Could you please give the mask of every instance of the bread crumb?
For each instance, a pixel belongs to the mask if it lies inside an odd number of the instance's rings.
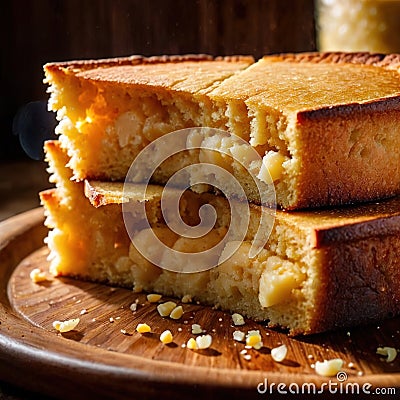
[[[206,349],[210,347],[212,343],[212,339],[211,335],[207,334],[208,335],[204,335],[196,337],[196,342],[198,350],[199,349]]]
[[[189,295],[184,295],[181,300],[182,303],[191,303],[192,301],[192,297]]]
[[[195,350],[197,349],[197,344],[195,339],[194,338],[190,338],[187,343],[186,346],[188,349]]]
[[[131,308],[129,309],[133,312],[137,311],[137,309],[138,303],[132,303],[129,308]]]
[[[84,315],[88,313],[89,312],[85,309],[82,309],[80,313],[80,315]]]
[[[233,324],[236,326],[240,326],[245,324],[244,318],[241,314],[235,313],[232,316]]]
[[[261,336],[259,330],[249,330],[246,336],[246,345],[251,347],[255,349],[260,349],[263,345]]]
[[[181,318],[183,314],[183,310],[182,306],[176,306],[171,312],[169,316],[173,319],[176,320]]]
[[[171,301],[167,301],[167,302],[159,304],[157,307],[157,310],[160,315],[160,316],[165,317],[170,316],[171,312],[177,307],[176,303]]]
[[[168,344],[172,342],[173,340],[173,336],[170,330],[164,330],[160,335],[160,341],[164,344]]]
[[[53,324],[53,328],[54,328],[60,332],[62,333],[67,332],[74,330],[80,321],[79,317],[74,319],[72,319],[64,321],[54,321]]]
[[[41,269],[37,268],[34,268],[30,273],[30,280],[31,278],[32,282],[37,283],[43,282],[48,280],[46,275]]]
[[[136,286],[136,284],[133,288],[133,292],[136,293],[141,293],[143,290],[144,289],[140,286]]]
[[[140,333],[147,333],[151,332],[151,329],[149,325],[145,323],[139,323],[137,326],[136,331]]]
[[[192,328],[192,334],[197,334],[195,335],[203,333],[203,331],[200,325],[198,324],[192,324],[191,330]]]
[[[323,362],[317,361],[315,364],[315,369],[316,373],[322,376],[335,376],[341,369],[343,365],[343,360],[339,358],[335,358],[337,359],[325,360]]]
[[[245,333],[237,330],[233,332],[233,338],[235,341],[239,341],[240,342],[244,340],[245,338]]]
[[[246,361],[250,361],[251,359],[251,355],[250,354],[245,354],[243,357]]]
[[[151,303],[155,303],[159,301],[162,297],[162,295],[158,294],[148,294],[146,297],[149,302]]]
[[[114,323],[114,321],[115,321],[113,317],[110,317],[109,320],[110,323]]]
[[[281,362],[286,358],[287,352],[287,346],[284,344],[280,346],[272,349],[271,350],[271,356],[273,360],[277,362]]]
[[[389,363],[393,361],[394,361],[397,356],[397,351],[395,348],[385,346],[387,347],[378,347],[376,353],[385,357],[386,357],[384,360]]]

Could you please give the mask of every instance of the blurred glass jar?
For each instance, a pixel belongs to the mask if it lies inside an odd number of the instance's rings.
[[[393,53],[400,52],[400,0],[315,0],[317,35],[317,43],[319,51],[366,51],[384,53]]]

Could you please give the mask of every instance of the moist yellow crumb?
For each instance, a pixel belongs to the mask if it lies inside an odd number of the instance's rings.
[[[244,318],[241,314],[235,313],[232,316],[232,320],[234,325],[236,326],[240,326],[245,324]]]
[[[164,330],[160,335],[160,340],[163,344],[167,344],[172,342],[173,340],[173,336],[170,330]]]
[[[195,335],[203,333],[203,331],[200,325],[198,324],[192,324],[191,331],[192,329],[192,334],[197,334]]]
[[[386,346],[384,347],[378,347],[376,353],[385,357],[385,361],[389,363],[393,361],[394,361],[397,356],[397,351],[395,348]]]
[[[145,323],[139,323],[137,326],[136,331],[140,333],[147,333],[151,332],[151,329],[149,325]]]
[[[190,338],[187,343],[186,346],[188,349],[195,350],[197,349],[197,344],[195,339],[194,338]]]
[[[261,335],[259,331],[260,330],[249,330],[246,336],[246,345],[255,349],[260,349],[263,345]]]
[[[233,338],[235,341],[239,341],[240,342],[244,340],[245,338],[245,333],[237,330],[233,332]]]
[[[78,318],[72,319],[64,321],[54,321],[53,324],[53,328],[54,328],[60,332],[63,333],[68,332],[74,330],[80,321],[79,317]]]
[[[183,314],[183,310],[182,306],[176,306],[171,312],[169,316],[171,318],[176,320],[181,318]]]
[[[276,347],[271,350],[271,356],[273,360],[277,362],[281,362],[286,358],[287,352],[287,346],[283,344],[282,346]]]
[[[30,273],[30,280],[31,278],[32,282],[37,283],[43,282],[48,280],[46,275],[41,269],[37,268],[34,268]]]
[[[171,301],[167,301],[167,302],[159,304],[157,307],[157,311],[159,312],[160,316],[165,317],[170,316],[171,312],[177,307],[176,303]]]
[[[325,376],[335,376],[341,369],[343,365],[343,360],[339,358],[335,358],[337,359],[325,360],[323,362],[317,361],[315,364],[315,370],[318,375]]]
[[[191,303],[192,301],[192,297],[189,295],[184,295],[181,300],[182,303]]]
[[[144,290],[143,289],[141,286],[137,285],[136,284],[133,288],[133,292],[136,293],[140,293]]]
[[[207,334],[208,335],[204,335],[196,337],[196,342],[198,350],[199,349],[206,349],[210,347],[212,343],[212,339],[211,335]]]
[[[161,299],[162,295],[158,294],[149,294],[146,296],[148,301],[151,303],[155,303],[159,301]]]

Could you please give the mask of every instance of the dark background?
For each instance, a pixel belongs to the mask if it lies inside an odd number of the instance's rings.
[[[0,6],[0,26],[2,42],[1,57],[0,142],[0,162],[27,158],[19,144],[18,137],[12,134],[12,121],[18,110],[29,102],[47,99],[46,87],[43,83],[43,64],[50,61],[90,58],[102,58],[135,54],[151,55],[168,54],[205,53],[216,55],[250,54],[256,57],[270,53],[315,50],[315,34],[313,12],[313,0],[38,0],[3,1]]]

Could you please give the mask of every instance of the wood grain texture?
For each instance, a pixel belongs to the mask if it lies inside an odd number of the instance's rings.
[[[48,250],[42,243],[45,234],[42,209],[37,209],[3,222],[0,227],[0,373],[3,379],[40,393],[62,398],[86,398],[90,395],[99,398],[124,398],[141,395],[148,398],[215,398],[228,395],[232,398],[260,398],[256,386],[267,378],[269,383],[299,384],[314,383],[318,388],[329,379],[315,375],[312,364],[319,360],[341,357],[346,361],[343,369],[348,375],[348,382],[360,384],[369,383],[374,387],[395,388],[400,391],[400,358],[391,363],[383,362],[375,353],[378,346],[392,346],[400,349],[400,318],[388,320],[377,326],[370,326],[301,338],[289,338],[284,332],[268,329],[261,325],[248,320],[243,327],[233,327],[230,314],[193,304],[182,304],[185,312],[180,321],[160,317],[156,310],[156,304],[147,302],[145,294],[137,294],[129,290],[62,278],[52,278],[46,282],[34,284],[29,277],[30,270],[37,267],[46,269]],[[265,346],[260,350],[247,349],[251,359],[247,361],[241,353],[246,345],[232,340],[232,332],[237,329],[246,332],[251,329],[260,329]],[[193,335],[190,328],[196,322],[214,338],[211,348],[200,351],[191,351],[181,346]],[[63,320],[80,317],[80,322],[74,331],[58,334],[52,327],[53,320]],[[270,354],[271,348],[284,343],[288,346],[288,357],[281,363],[274,362]],[[164,346],[159,340],[159,334],[169,328],[174,335],[174,343]],[[147,322],[153,330],[151,334],[140,334],[135,331],[137,324]],[[138,300],[137,312],[132,312],[129,306]],[[330,379],[338,383],[335,377]]]

